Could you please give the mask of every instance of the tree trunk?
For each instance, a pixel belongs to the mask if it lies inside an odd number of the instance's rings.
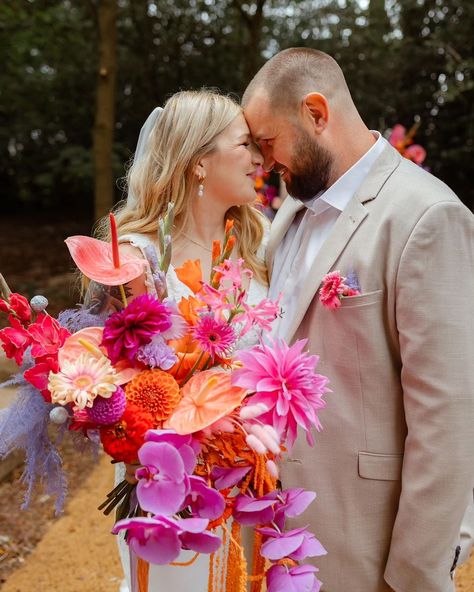
[[[117,38],[116,24],[117,18],[117,0],[100,0],[97,7],[98,37],[98,47],[99,61],[97,75],[96,108],[93,136],[93,145],[95,172],[95,220],[107,214],[114,205],[113,143],[113,139],[115,120],[115,97],[117,58],[116,52]]]

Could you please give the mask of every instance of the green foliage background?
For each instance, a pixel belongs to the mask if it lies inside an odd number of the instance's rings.
[[[416,119],[421,120],[416,140],[427,149],[430,170],[450,185],[471,209],[474,205],[474,189],[470,178],[474,133],[474,35],[474,3],[457,0],[307,0],[295,1],[265,0],[119,0],[119,31],[117,106],[114,158],[117,180],[122,176],[143,122],[151,109],[179,89],[212,86],[240,95],[253,72],[269,57],[282,48],[301,45],[319,48],[333,55],[344,69],[357,106],[368,126],[382,131],[399,122],[409,128]],[[0,182],[3,211],[35,210],[52,208],[93,214],[92,128],[94,119],[97,53],[96,0],[3,0],[0,6]],[[263,4],[263,21],[256,23],[257,4]],[[120,197],[119,182],[115,196]]]

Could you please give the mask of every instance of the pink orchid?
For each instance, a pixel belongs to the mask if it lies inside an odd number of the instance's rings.
[[[272,521],[274,516],[274,508],[277,492],[274,491],[266,495],[258,498],[254,498],[247,495],[241,494],[236,497],[233,515],[236,521],[243,525],[249,526],[254,526],[258,524],[264,524]]]
[[[285,532],[281,532],[273,528],[265,527],[258,530],[266,539],[261,548],[261,555],[273,561],[277,561],[287,557],[296,561],[300,561],[308,557],[314,557],[328,554],[325,549],[315,536],[304,527],[295,529]]]
[[[207,519],[195,518],[176,520],[166,516],[158,515],[151,518],[144,517],[130,518],[118,521],[112,531],[115,535],[124,530],[128,531],[127,539],[132,550],[137,556],[153,564],[164,565],[175,560],[182,549],[192,550],[196,552],[209,554],[214,552],[221,546],[221,539],[206,530],[209,523]]]
[[[31,336],[27,330],[25,330],[19,320],[12,316],[10,316],[10,326],[0,331],[0,340],[2,343],[2,347],[5,352],[6,356],[10,359],[14,358],[17,365],[21,366],[24,354],[26,350],[32,342]]]
[[[120,254],[120,266],[117,268],[114,258],[114,247],[109,243],[85,236],[72,236],[65,240],[66,244],[75,263],[81,272],[87,277],[103,285],[116,286],[125,284],[138,277],[144,273],[146,262],[141,258],[126,254]]]
[[[142,465],[135,473],[138,480],[137,489],[137,496],[141,506],[144,510],[158,514],[174,514],[180,510],[189,490],[188,479],[183,460],[179,452],[171,445],[165,442],[156,442],[148,441],[143,444],[138,453],[139,460]]]
[[[192,474],[197,463],[197,456],[201,450],[201,443],[190,435],[180,435],[171,430],[159,429],[148,430],[145,435],[144,442],[156,442],[160,443],[164,442],[169,444],[175,448],[179,453],[183,462],[185,470],[187,474]]]
[[[45,356],[57,355],[59,348],[63,346],[66,338],[70,336],[70,332],[59,324],[59,322],[48,314],[39,314],[35,322],[29,326],[29,332],[32,338],[32,343],[31,354],[33,358],[37,358]]]
[[[253,326],[257,326],[262,330],[268,330],[271,328],[271,324],[279,314],[281,294],[278,299],[274,301],[266,298],[257,304],[255,305],[249,305],[245,302],[240,303],[244,311],[234,317],[235,322],[243,322],[244,325],[240,332],[241,337],[247,333]]]
[[[236,467],[228,468],[213,466],[211,473],[211,478],[214,482],[215,487],[220,490],[236,486],[248,473],[252,467],[250,466]]]
[[[284,527],[286,517],[293,518],[303,513],[309,505],[313,502],[316,497],[316,493],[312,491],[308,491],[300,488],[283,490],[279,493],[277,505],[275,507],[275,522],[282,531]]]
[[[196,476],[189,476],[189,482],[190,490],[181,509],[189,508],[193,516],[201,518],[216,519],[222,515],[225,509],[225,501],[222,495],[214,489],[208,486],[203,478]]]
[[[311,429],[315,427],[318,431],[321,427],[318,416],[318,411],[326,406],[323,396],[328,390],[326,386],[328,379],[314,371],[319,358],[302,352],[308,340],[298,340],[290,347],[285,342],[277,340],[255,346],[250,349],[239,352],[237,359],[244,365],[233,372],[232,383],[255,393],[252,397],[252,404],[262,403],[268,410],[257,416],[259,420],[274,427],[283,440],[287,437],[287,445],[290,449],[296,438],[298,425],[306,432],[308,443],[312,445]]]
[[[299,565],[292,568],[282,565],[273,565],[266,573],[267,592],[319,592],[323,583],[317,579],[315,575],[319,570],[315,566],[309,565]]]

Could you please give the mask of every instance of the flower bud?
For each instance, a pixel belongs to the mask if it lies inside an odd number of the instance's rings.
[[[66,422],[69,416],[68,412],[65,408],[61,406],[57,406],[52,409],[49,414],[50,421],[55,424],[60,425]]]
[[[264,445],[255,435],[251,434],[249,434],[246,438],[246,442],[250,448],[252,448],[256,453],[264,455],[267,451],[267,450]]]
[[[30,305],[33,310],[38,313],[40,313],[44,311],[47,307],[49,303],[48,302],[47,298],[41,295],[35,295],[30,301]]]

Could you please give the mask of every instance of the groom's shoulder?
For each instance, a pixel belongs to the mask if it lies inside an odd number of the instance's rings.
[[[462,202],[452,189],[441,180],[423,168],[402,157],[400,164],[387,181],[380,191],[380,205],[390,210],[392,214],[397,214],[402,217],[418,217],[431,208],[439,204],[457,204],[464,208]]]

